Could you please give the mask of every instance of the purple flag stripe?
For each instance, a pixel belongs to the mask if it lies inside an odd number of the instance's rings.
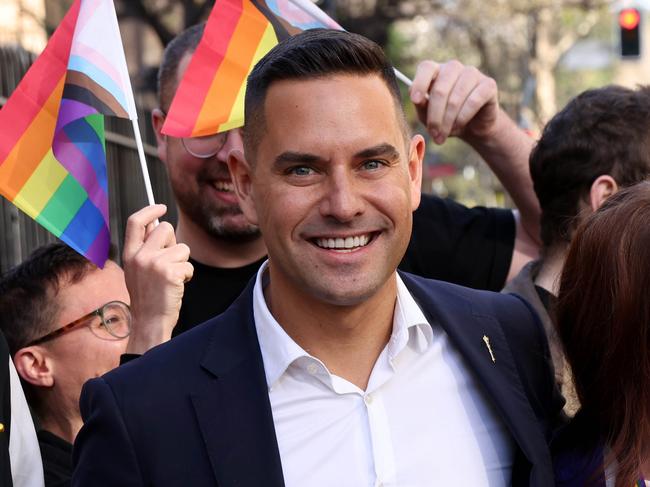
[[[89,259],[99,266],[103,268],[107,255],[108,257],[110,242],[110,233],[107,227],[103,226],[100,230],[96,238],[87,251],[86,256]]]
[[[89,198],[100,211],[106,225],[109,226],[108,205],[108,196],[100,185],[94,169],[92,165],[85,156],[67,136],[64,130],[56,132],[53,144],[53,152],[56,158],[80,184],[86,191]]]
[[[98,113],[98,111],[93,107],[83,103],[73,100],[63,98],[61,102],[58,115],[55,133],[60,131],[64,127],[71,122],[78,119],[83,118],[89,115]]]

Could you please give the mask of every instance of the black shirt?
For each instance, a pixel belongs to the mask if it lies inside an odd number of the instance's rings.
[[[241,293],[249,281],[256,273],[266,259],[266,257],[246,266],[234,268],[221,268],[208,266],[189,258],[194,268],[193,278],[185,286],[185,290],[177,324],[173,331],[173,337],[225,311],[230,305]]]
[[[43,463],[45,483],[45,487],[69,487],[73,470],[72,455],[72,445],[63,439],[46,430],[40,430],[37,434]]]
[[[447,281],[469,287],[499,291],[505,283],[513,252],[515,235],[515,224],[511,210],[478,207],[469,209],[451,200],[423,194],[420,206],[414,213],[412,237],[399,269],[428,278]],[[174,330],[174,336],[195,326],[223,312],[235,299],[264,262],[265,258],[246,266],[237,268],[220,268],[207,266],[190,259],[194,267],[194,277],[186,285],[178,323]]]

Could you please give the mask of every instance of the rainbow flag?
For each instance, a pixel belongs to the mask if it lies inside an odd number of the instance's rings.
[[[113,3],[109,0],[76,0],[44,50],[26,74],[0,113],[0,193],[53,234],[102,268],[107,258],[110,243],[104,125],[104,115],[136,119],[136,111]]]
[[[280,41],[305,29],[319,27],[343,30],[340,26],[309,0],[216,0],[206,25],[203,36],[179,85],[162,130],[165,134],[177,137],[190,137],[208,135],[244,126],[244,99],[247,76],[258,61]]]

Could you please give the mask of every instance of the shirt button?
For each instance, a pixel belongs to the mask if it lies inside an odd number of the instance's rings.
[[[368,394],[364,396],[364,401],[366,405],[370,405],[373,401],[373,396],[370,394]]]
[[[308,365],[307,368],[308,373],[312,375],[316,375],[318,372],[318,367],[316,364],[312,363]]]

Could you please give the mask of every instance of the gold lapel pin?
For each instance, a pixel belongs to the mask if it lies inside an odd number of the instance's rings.
[[[496,361],[492,348],[491,347],[491,346],[489,338],[487,335],[483,335],[483,340],[487,348],[491,358],[494,364]]]

